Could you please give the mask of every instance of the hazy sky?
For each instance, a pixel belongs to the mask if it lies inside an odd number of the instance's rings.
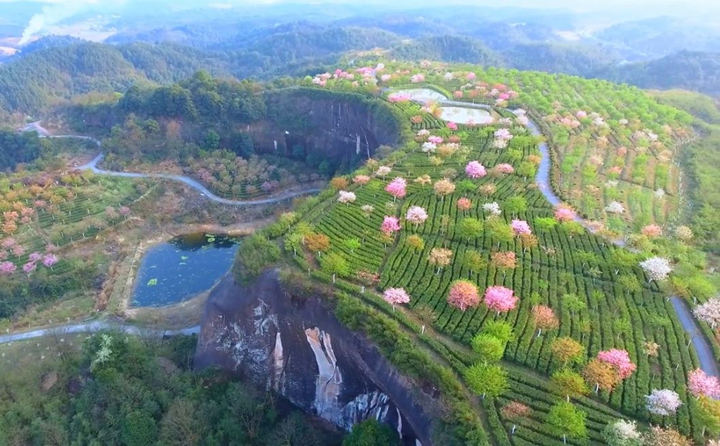
[[[425,7],[460,8],[467,6],[495,8],[512,7],[553,10],[583,14],[581,27],[594,19],[597,24],[604,25],[610,22],[633,20],[662,15],[690,18],[696,18],[705,24],[712,23],[720,27],[720,0],[501,0],[403,0],[294,0],[212,0],[208,1],[190,0],[40,0],[33,1],[15,0],[0,0],[0,4],[8,5],[1,14],[0,22],[9,21],[24,28],[23,40],[28,40],[35,36],[50,33],[62,33],[66,29],[62,23],[80,14],[85,14],[84,22],[72,24],[79,30],[76,34],[84,32],[105,32],[102,17],[154,14],[160,17],[165,10],[177,12],[189,9],[216,9],[241,14],[251,7],[269,7],[281,12],[282,4],[332,5],[332,14],[344,14],[347,7],[347,15],[377,12],[410,8],[416,11]],[[13,11],[17,11],[18,17],[12,17]]]

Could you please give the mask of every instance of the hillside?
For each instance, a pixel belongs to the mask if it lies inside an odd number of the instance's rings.
[[[36,51],[0,67],[0,108],[34,114],[73,96],[94,91],[105,92],[124,91],[134,83],[167,83],[186,78],[202,68],[221,74],[226,74],[225,63],[215,57],[206,55],[198,51],[172,45],[159,46],[139,43],[116,47],[107,45],[85,42],[67,46],[53,47]]]
[[[389,57],[412,61],[421,59],[436,60],[451,62],[465,62],[485,66],[502,66],[502,59],[479,41],[471,38],[447,35],[417,39],[408,43],[403,43],[390,50]]]
[[[644,88],[668,89],[679,88],[693,90],[716,96],[720,96],[720,53],[716,53],[693,51],[681,51],[661,58],[645,62],[634,63],[601,70],[594,76],[611,80],[615,82],[625,82]]]
[[[255,261],[276,242],[285,248],[285,260],[296,264],[300,289],[308,289],[306,275],[337,289],[333,302],[339,319],[351,328],[364,331],[399,368],[424,385],[444,389],[442,401],[452,409],[433,428],[453,437],[486,437],[490,444],[561,445],[566,434],[572,444],[606,445],[602,430],[619,417],[657,424],[661,419],[646,408],[646,396],[655,389],[670,388],[685,403],[665,422],[701,443],[702,416],[686,389],[687,375],[699,365],[693,350],[686,349],[688,339],[666,295],[672,287],[704,268],[692,266],[693,243],[648,231],[630,238],[634,253],[605,239],[612,235],[576,216],[566,204],[551,205],[536,175],[544,155],[526,128],[530,119],[539,121],[556,151],[552,158],[573,156],[585,172],[592,163],[563,149],[562,126],[554,122],[582,106],[590,118],[580,116],[577,128],[588,147],[592,138],[624,138],[626,134],[612,116],[626,116],[638,129],[675,124],[680,131],[683,113],[658,104],[637,89],[575,78],[464,65],[383,63],[376,76],[363,76],[363,86],[389,100],[402,115],[412,132],[399,148],[345,176],[334,178],[329,188],[262,232],[266,238],[241,248],[235,268],[238,282],[252,280],[252,272],[263,268]],[[492,102],[494,122],[488,126],[446,122],[440,118],[444,105],[412,103],[411,94],[429,94],[420,87],[452,95],[456,100]],[[654,255],[671,258],[677,271],[668,282],[639,264]],[[313,85],[342,92],[353,88],[343,75],[333,79],[319,73]],[[561,410],[579,414],[581,428],[572,431],[554,417]],[[606,360],[623,369],[607,381],[599,376]],[[601,186],[607,194],[613,185],[592,186],[581,179],[574,187],[586,194]],[[482,396],[481,408],[474,407],[467,391]],[[674,137],[666,131],[656,142],[669,145]],[[556,185],[565,183],[567,171],[560,170]],[[507,407],[524,406],[522,417]],[[528,114],[507,112],[522,105]],[[378,86],[399,90],[380,94]],[[487,419],[477,420],[476,413],[484,413]],[[652,160],[656,171],[662,161]],[[589,94],[576,95],[577,88]]]

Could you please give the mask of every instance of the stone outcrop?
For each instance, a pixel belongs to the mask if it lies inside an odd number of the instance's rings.
[[[217,366],[237,374],[261,387],[278,393],[300,408],[318,415],[349,431],[354,424],[372,417],[389,424],[400,433],[406,445],[431,444],[432,415],[437,408],[437,403],[396,370],[365,337],[350,331],[337,320],[325,301],[319,298],[295,299],[291,290],[286,290],[279,280],[277,271],[269,270],[248,286],[237,286],[231,276],[226,276],[210,295],[202,325],[195,361],[197,367]]]

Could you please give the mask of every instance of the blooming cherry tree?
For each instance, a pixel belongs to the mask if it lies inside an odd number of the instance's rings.
[[[393,196],[394,202],[398,198],[403,198],[406,194],[406,189],[407,183],[405,179],[400,177],[397,177],[391,181],[385,188],[386,191]]]
[[[656,256],[647,259],[640,263],[641,268],[644,270],[651,280],[658,281],[666,279],[672,270],[669,260],[666,258]]]
[[[5,261],[0,263],[0,275],[8,275],[13,273],[16,269],[16,265],[12,262],[8,261]]]
[[[338,200],[341,203],[345,204],[352,203],[356,201],[356,195],[354,192],[344,191],[339,191],[339,195]]]
[[[376,175],[380,176],[384,178],[390,173],[392,169],[390,167],[386,166],[381,166],[377,168]]]
[[[459,211],[466,211],[470,209],[472,204],[470,200],[466,197],[461,197],[463,198],[458,199],[456,204]]]
[[[642,234],[650,238],[654,238],[658,237],[662,235],[662,228],[659,226],[655,224],[651,224],[643,227],[641,231]]]
[[[410,301],[410,297],[406,291],[402,288],[389,288],[384,291],[383,295],[383,299],[387,302],[392,305],[394,311],[395,305],[408,303]]]
[[[483,204],[483,210],[488,213],[492,215],[497,216],[501,214],[501,210],[499,204],[496,202],[490,202],[492,203],[487,203]]]
[[[401,229],[398,218],[391,216],[384,216],[384,219],[381,225],[381,231],[389,236],[393,234]]]
[[[554,215],[556,220],[561,221],[559,222],[571,221],[575,219],[575,212],[570,208],[566,206],[558,206],[555,210]]]
[[[452,284],[447,297],[448,304],[464,312],[468,308],[476,306],[479,304],[480,298],[476,285],[469,281],[465,280],[458,280]]]
[[[610,349],[610,350],[598,352],[597,356],[598,360],[605,362],[615,367],[618,373],[618,377],[621,379],[627,379],[636,369],[636,365],[632,363],[626,350],[616,349]]]
[[[454,183],[449,180],[445,178],[437,181],[433,186],[436,194],[440,196],[444,199],[445,196],[450,194],[454,192],[456,187]]]
[[[465,168],[465,172],[468,177],[475,179],[484,177],[487,173],[485,168],[480,162],[476,161],[470,161]]]
[[[528,234],[532,233],[531,229],[527,221],[523,220],[513,219],[511,222],[511,227],[513,231],[516,235]]]
[[[666,416],[674,414],[678,408],[683,404],[679,396],[675,391],[668,389],[659,390],[654,388],[650,395],[646,395],[646,407],[649,412],[657,415]]]
[[[697,306],[693,311],[695,316],[699,319],[709,324],[715,330],[720,324],[720,298],[712,298],[702,304]]]
[[[370,177],[368,175],[364,175],[360,174],[361,175],[356,175],[353,179],[353,183],[357,184],[361,186],[362,186],[366,184],[370,181]]]
[[[550,307],[543,305],[536,305],[532,307],[532,314],[534,323],[538,329],[538,336],[541,334],[543,329],[549,330],[557,328],[559,326],[559,322],[554,312]]]
[[[498,315],[500,312],[505,313],[515,308],[519,299],[514,294],[513,290],[502,286],[491,286],[486,289],[484,300],[485,305],[490,309],[495,311]]]
[[[416,227],[424,222],[428,217],[428,215],[425,209],[419,206],[412,206],[407,209],[406,215],[406,220],[411,223]]]
[[[716,399],[720,398],[720,380],[716,376],[707,375],[702,369],[696,369],[688,374],[688,389],[693,396],[698,397],[704,396]]]
[[[495,166],[495,171],[502,174],[510,174],[514,172],[514,170],[513,166],[507,163],[501,163]]]

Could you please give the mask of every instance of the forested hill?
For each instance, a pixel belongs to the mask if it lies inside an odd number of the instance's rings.
[[[645,62],[629,64],[600,71],[596,76],[617,82],[625,82],[644,88],[654,88],[661,89],[680,88],[697,91],[716,96],[720,95],[720,53],[681,51],[656,60]]]
[[[109,92],[124,91],[134,83],[168,83],[187,78],[202,68],[217,74],[228,74],[226,63],[220,58],[191,49],[170,44],[156,45],[140,43],[118,46],[113,46],[87,42],[39,50],[0,67],[0,109],[18,111],[33,114],[72,96],[93,91]]]
[[[503,66],[504,62],[500,56],[488,48],[478,40],[468,37],[444,35],[422,38],[406,43],[402,43],[393,49],[390,53],[392,57],[404,60],[417,60],[421,59],[436,60],[451,62],[466,62],[486,66]]]

